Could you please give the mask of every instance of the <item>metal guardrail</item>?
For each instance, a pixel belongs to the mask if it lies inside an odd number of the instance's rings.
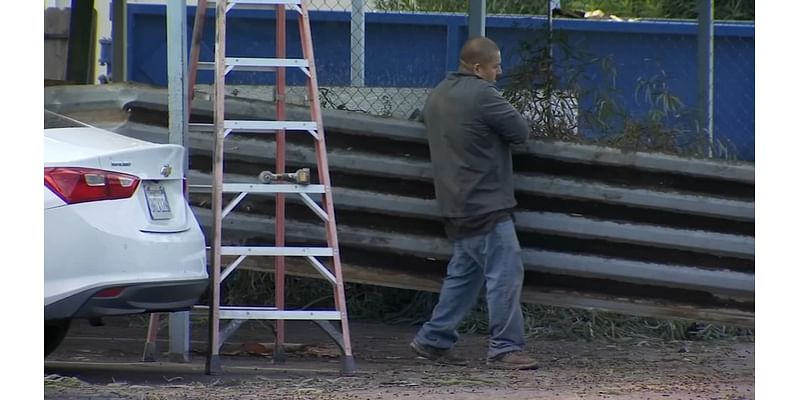
[[[533,140],[515,149],[516,192],[519,205],[516,220],[526,271],[523,299],[531,302],[598,309],[640,315],[717,321],[744,326],[754,326],[755,270],[754,219],[754,164],[686,159],[662,154],[632,153],[593,146]],[[451,249],[437,216],[424,129],[420,123],[325,109],[325,120],[345,276],[348,281],[423,290],[438,290]],[[54,87],[45,89],[45,106],[129,135],[152,141],[166,141],[166,91],[154,88],[108,85],[100,87]],[[223,228],[239,242],[268,244],[274,231],[274,204],[270,196],[252,196],[241,203]],[[244,135],[232,137],[226,153],[228,182],[255,182],[258,172],[273,166],[275,150],[273,142]],[[295,244],[315,244],[324,240],[324,232],[311,222],[316,216],[301,212],[300,199],[288,198],[287,240]],[[189,134],[191,184],[208,184],[212,138],[208,133],[193,132]],[[300,134],[287,138],[287,164],[290,169],[313,163],[311,143]],[[269,103],[232,99],[226,107],[234,118],[268,118],[273,111]],[[191,202],[201,225],[210,228],[206,194],[192,191]],[[196,100],[193,116],[199,123],[211,120],[210,103]],[[309,267],[290,262],[288,273],[305,276]],[[269,270],[272,266],[266,260],[243,264],[245,268]],[[289,118],[301,118],[306,111],[301,107],[289,108]]]

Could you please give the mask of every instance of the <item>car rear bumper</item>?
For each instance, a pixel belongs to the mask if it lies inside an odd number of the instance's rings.
[[[191,210],[185,205],[188,221],[188,229],[177,232],[145,232],[137,221],[142,220],[127,200],[111,200],[92,203],[83,203],[45,210],[44,239],[44,299],[47,306],[92,289],[124,284],[156,284],[208,278],[206,258],[205,238]]]
[[[142,283],[97,287],[77,293],[51,304],[45,306],[45,320],[62,319],[89,318],[156,312],[180,311],[188,309],[195,304],[207,287],[208,279],[196,279],[170,282]],[[108,288],[125,286],[121,293],[113,297],[95,297],[99,292]]]

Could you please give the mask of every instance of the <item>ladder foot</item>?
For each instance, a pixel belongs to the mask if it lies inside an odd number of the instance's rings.
[[[343,337],[341,333],[330,321],[324,320],[313,320],[335,343],[339,348],[343,356],[345,356],[345,352],[344,341]]]
[[[218,375],[222,373],[221,361],[219,355],[215,354],[207,357],[206,364],[206,369],[205,371],[206,375]]]
[[[175,363],[187,363],[191,362],[190,358],[188,353],[171,353],[173,352],[169,353],[169,361]]]
[[[145,346],[141,361],[144,362],[156,362],[156,342],[146,342]]]
[[[276,364],[284,364],[287,360],[288,357],[285,348],[285,346],[276,344],[275,342],[273,354],[273,363]]]
[[[354,357],[352,355],[343,356],[342,363],[341,373],[344,375],[351,375],[355,373],[356,369],[356,365]]]

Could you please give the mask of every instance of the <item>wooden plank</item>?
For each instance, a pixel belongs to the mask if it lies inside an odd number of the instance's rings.
[[[568,237],[605,240],[607,241],[705,253],[709,254],[755,260],[755,247],[754,238],[750,237],[702,231],[670,228],[652,225],[620,223],[611,221],[597,220],[587,218],[556,213],[542,212],[520,212],[516,214],[518,229],[553,234]]]
[[[755,292],[754,275],[726,270],[709,270],[686,266],[669,265],[628,260],[523,248],[522,253],[523,262],[528,270],[571,276],[612,280],[623,282],[704,291],[732,296],[751,297]],[[436,260],[447,260],[452,253],[452,244],[444,238],[396,233],[339,224],[340,244],[376,252],[405,255]],[[229,239],[247,240],[257,237],[269,237],[270,227],[274,226],[274,219],[270,216],[243,215],[232,213],[222,222]],[[286,226],[286,240],[305,241],[321,241],[325,239],[324,228],[320,225],[297,221],[293,221]],[[194,207],[194,212],[204,229],[211,225],[211,210]]]
[[[648,209],[667,211],[708,217],[728,219],[739,221],[753,222],[755,218],[755,207],[753,202],[726,199],[708,196],[633,188],[544,176],[515,174],[515,187],[524,192],[548,197],[597,202],[605,204],[620,205]]]
[[[605,240],[610,242],[625,243],[747,259],[755,260],[755,243],[752,237],[693,230],[670,228],[652,225],[634,224],[592,219],[578,216],[547,212],[515,211],[517,230],[524,232],[537,232],[575,238]],[[396,217],[406,217],[436,220],[440,219],[435,200],[396,195],[339,187],[334,187],[333,191],[337,209],[344,209],[360,211]],[[210,175],[196,171],[191,171],[188,180],[194,184],[205,185],[210,184]],[[243,182],[254,181],[253,177],[226,173],[226,182]],[[289,196],[287,201],[299,204],[301,200],[295,196]],[[319,201],[319,196],[312,196],[315,200]]]
[[[44,13],[44,32],[45,36],[44,45],[44,79],[63,80],[66,78],[66,71],[68,48],[70,13],[69,9],[47,8]]]
[[[533,155],[543,158],[576,163],[631,168],[660,173],[679,174],[704,178],[719,179],[754,184],[755,179],[754,164],[749,162],[733,162],[721,160],[694,159],[665,154],[640,152],[630,152],[608,147],[562,142],[554,142],[531,139],[525,145],[514,146],[515,153]],[[385,118],[370,115],[339,110],[325,110],[324,114],[327,130],[367,136],[420,143],[427,143],[423,124],[413,121]],[[294,107],[288,111],[300,117],[306,113],[302,107]],[[235,99],[229,101],[233,103],[239,102],[246,103],[259,102],[254,100]],[[233,105],[230,112],[238,111],[246,113],[246,108],[238,109]],[[269,110],[269,102],[263,102]]]
[[[654,172],[678,174],[703,178],[717,179],[750,184],[755,184],[755,168],[753,163],[747,162],[734,162],[719,160],[694,159],[665,154],[623,151],[619,149],[563,142],[528,141],[519,151],[525,153],[556,160],[586,164],[622,167]]]
[[[600,202],[605,204],[620,205],[742,221],[755,221],[754,202],[749,202],[673,192],[666,192],[606,185],[598,183],[542,176],[515,174],[515,189],[521,193],[548,197]],[[354,152],[332,151],[329,154],[329,164],[332,170],[367,176],[375,176],[432,182],[431,163],[427,161],[393,157],[377,157],[373,155]],[[229,139],[230,145],[226,157],[247,162],[274,163],[275,143],[243,137],[234,137]],[[306,164],[313,163],[314,152],[309,148],[287,143],[287,163]],[[188,143],[193,154],[210,154],[210,147],[213,140],[210,135],[190,131]]]
[[[646,317],[711,322],[750,328],[755,328],[755,313],[742,310],[700,306],[673,300],[655,301],[643,298],[621,297],[583,291],[569,291],[533,286],[524,286],[521,300],[526,303],[572,308],[578,308],[602,312],[609,312]],[[343,275],[347,282],[439,293],[444,272],[437,271],[427,275],[411,274],[394,269],[343,263]],[[287,275],[317,279],[321,279],[320,275],[309,266],[301,261],[289,259],[287,263]],[[241,268],[264,272],[274,272],[274,263],[269,258],[250,258],[243,263]]]
[[[753,274],[723,270],[712,270],[686,266],[670,265],[596,256],[531,249],[522,249],[522,258],[527,270],[589,278],[607,279],[621,282],[704,291],[727,295],[753,298],[755,290],[755,278]]]
[[[513,147],[516,153],[529,154],[546,159],[551,159],[573,163],[631,168],[658,173],[679,174],[701,178],[716,179],[753,184],[755,180],[754,164],[749,162],[732,162],[719,160],[692,159],[663,154],[639,152],[629,152],[607,147],[561,142],[549,142],[533,139],[524,145]],[[418,143],[422,144],[426,143],[424,127],[420,122],[378,117],[354,112],[324,109],[323,114],[327,130],[371,137]],[[226,101],[226,110],[231,116],[267,118],[274,113],[274,103],[264,101],[229,97]],[[166,94],[163,90],[137,85],[133,85],[128,87],[129,99],[120,108],[132,102],[152,105],[153,110],[159,110],[162,105],[166,106]],[[208,100],[200,98],[193,103],[193,115],[211,114],[211,104]],[[303,119],[309,115],[307,107],[291,106],[286,109],[288,117],[294,119]],[[80,104],[80,95],[71,96],[72,88],[52,88],[60,91],[62,99]],[[108,101],[114,102],[113,88],[101,87],[91,89],[96,92],[106,91]]]

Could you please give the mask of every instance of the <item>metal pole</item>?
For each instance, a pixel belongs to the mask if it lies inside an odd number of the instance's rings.
[[[714,117],[714,105],[713,101],[714,93],[714,53],[713,0],[697,0],[698,22],[698,32],[697,36],[698,50],[698,94],[698,106],[700,113],[700,126],[707,136],[708,144],[708,158],[713,157],[714,132],[713,115]]]
[[[192,101],[194,97],[194,90],[196,82],[196,78],[199,59],[199,55],[207,8],[207,0],[198,0],[193,27],[192,41],[190,51],[189,65],[188,69],[189,73],[188,78],[187,99],[187,122],[191,121]]]
[[[546,112],[545,116],[546,120],[546,127],[549,133],[553,133],[555,124],[554,121],[554,114],[553,110],[554,106],[553,97],[554,78],[553,61],[553,8],[560,8],[560,0],[548,0],[547,21],[548,26],[547,35],[547,56],[545,94],[547,101]]]
[[[190,362],[190,311],[174,312],[169,314],[169,359],[171,362],[186,363]]]
[[[187,128],[187,87],[186,83],[187,69],[186,0],[167,0],[167,46],[168,92],[169,130],[169,143],[185,146],[185,135]],[[188,172],[188,159],[186,151],[184,157],[184,173]]]
[[[469,4],[468,27],[468,37],[470,38],[478,36],[485,36],[486,1],[487,0],[470,0]]]
[[[212,189],[212,207],[214,218],[212,236],[212,254],[210,278],[209,327],[207,356],[205,372],[209,375],[221,373],[221,361],[219,357],[219,352],[221,344],[219,340],[220,299],[221,281],[220,277],[221,267],[222,202],[223,168],[223,145],[225,137],[224,120],[225,93],[224,88],[226,47],[226,16],[227,0],[218,0],[216,12],[215,63],[214,98],[213,96],[215,137],[214,145],[212,174],[213,178]]]
[[[188,173],[188,151],[185,140],[188,126],[188,120],[186,74],[187,63],[186,56],[187,45],[186,28],[186,0],[167,0],[167,28],[168,99],[169,123],[169,143],[184,146],[183,169],[183,177]],[[169,359],[173,362],[190,362],[189,350],[190,338],[189,312],[177,312],[169,314]]]
[[[548,54],[551,59],[552,57],[552,49],[553,27],[553,10],[556,8],[560,8],[560,0],[549,0],[548,5],[547,19],[548,27]]]
[[[365,83],[365,13],[364,0],[352,0],[351,9],[351,22],[350,26],[351,30],[351,86],[356,87],[363,87]]]
[[[276,309],[285,310],[285,258],[278,255],[275,259],[275,291]],[[286,58],[286,14],[284,4],[276,7],[276,58]],[[286,119],[285,110],[286,102],[286,67],[278,67],[276,73],[276,120],[281,121]],[[276,224],[275,229],[276,247],[283,247],[285,243],[285,193],[276,193]],[[287,358],[282,348],[285,341],[285,320],[276,320],[276,330],[275,347],[272,359],[276,362],[283,362]],[[285,130],[277,130],[276,135],[276,173],[285,173]]]
[[[113,0],[112,3],[112,48],[113,52],[112,57],[112,71],[111,80],[114,82],[125,82],[127,79],[127,19],[126,11],[127,5],[127,0]]]

